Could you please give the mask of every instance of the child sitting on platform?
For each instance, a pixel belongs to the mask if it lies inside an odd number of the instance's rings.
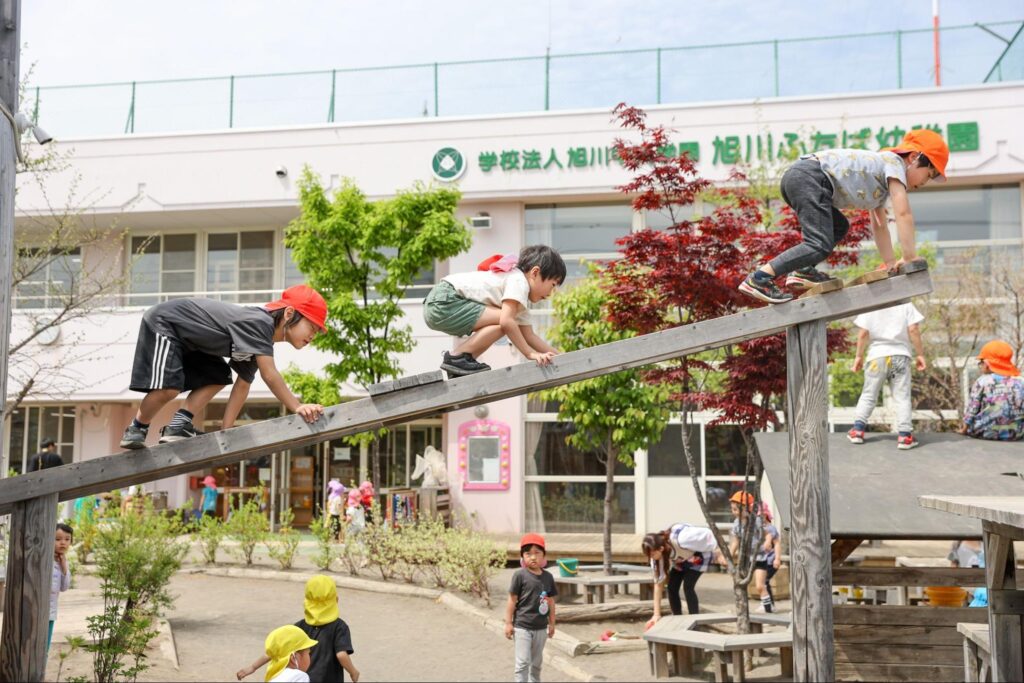
[[[767,303],[784,303],[794,296],[775,285],[775,278],[786,276],[785,286],[805,289],[833,279],[814,267],[825,260],[847,233],[850,225],[840,209],[869,209],[875,243],[886,266],[891,270],[904,262],[916,261],[915,224],[907,196],[908,191],[920,188],[931,180],[943,181],[950,150],[940,135],[928,129],[916,129],[907,133],[899,146],[875,152],[857,149],[830,149],[803,156],[784,173],[780,185],[783,200],[793,209],[799,220],[803,241],[779,255],[746,277],[739,287],[740,291]],[[889,233],[885,205],[891,199],[903,258],[897,261]]]
[[[191,421],[221,389],[232,383],[231,370],[239,375],[225,406],[222,427],[227,429],[233,426],[244,404],[257,370],[277,400],[309,422],[317,421],[324,411],[319,404],[304,404],[292,394],[274,363],[274,343],[286,341],[297,349],[304,349],[325,326],[327,307],[322,295],[306,285],[296,285],[285,290],[281,298],[260,307],[248,307],[205,298],[175,299],[150,307],[142,317],[129,389],[145,393],[135,418],[125,431],[119,446],[128,449],[145,449],[150,424],[160,409],[184,391],[190,391],[184,405],[161,431],[160,444],[194,437],[200,433]]]
[[[489,366],[476,359],[505,334],[524,357],[541,365],[548,365],[558,352],[533,331],[527,305],[547,299],[557,286],[563,283],[567,273],[565,263],[556,251],[546,245],[527,246],[516,256],[493,257],[480,264],[478,271],[449,275],[434,287],[425,299],[424,318],[429,328],[458,337],[470,337],[457,346],[454,353],[445,352],[441,368],[451,376],[462,376],[489,370]]]
[[[964,423],[960,430],[962,434],[981,439],[1007,441],[1024,440],[1024,381],[1019,370],[1013,362],[1013,348],[1005,342],[996,340],[984,344],[978,356],[978,362],[982,373],[972,387],[968,403],[964,412]]]

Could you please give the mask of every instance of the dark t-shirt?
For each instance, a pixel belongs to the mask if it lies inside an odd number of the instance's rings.
[[[231,359],[230,365],[240,378],[250,383],[254,380],[256,372],[256,356],[273,356],[273,344],[274,324],[270,313],[264,309],[256,307],[246,307],[205,298],[187,298],[173,300],[153,306],[145,314],[145,319],[160,333],[170,336],[180,342],[187,351],[196,351],[210,355]]]
[[[345,622],[340,618],[332,623],[320,626],[312,626],[302,620],[294,624],[302,630],[311,638],[317,641],[318,645],[311,649],[310,665],[307,671],[311,683],[332,683],[344,681],[344,670],[339,663],[336,654],[343,651],[350,655],[354,652],[349,628]]]
[[[28,466],[28,472],[34,472],[43,469],[62,466],[64,463],[61,456],[57,452],[41,451],[30,458]]]
[[[509,590],[510,594],[517,596],[517,602],[513,623],[514,627],[534,630],[547,628],[548,622],[548,612],[541,613],[541,594],[545,592],[547,597],[553,598],[558,594],[553,577],[549,572],[542,570],[539,576],[524,568],[521,568],[514,573]]]

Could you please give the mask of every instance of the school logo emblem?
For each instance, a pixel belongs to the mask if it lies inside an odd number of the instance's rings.
[[[459,151],[452,147],[444,147],[436,152],[432,161],[432,170],[435,177],[444,182],[450,182],[455,180],[461,176],[464,172],[466,167],[465,159]]]

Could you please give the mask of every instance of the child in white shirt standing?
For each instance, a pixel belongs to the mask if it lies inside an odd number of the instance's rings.
[[[889,383],[896,413],[898,437],[897,447],[902,450],[914,449],[919,443],[913,438],[911,391],[911,361],[919,372],[927,368],[919,324],[925,318],[912,304],[907,303],[858,315],[853,323],[860,328],[852,371],[857,372],[864,368],[864,385],[857,406],[854,427],[846,434],[853,444],[862,444],[870,415],[876,404],[878,393],[884,383]],[[865,346],[870,338],[866,361],[864,357]]]
[[[49,622],[47,642],[47,654],[51,645],[55,622],[57,615],[59,594],[70,589],[71,576],[68,564],[67,553],[73,541],[73,530],[69,525],[59,522],[56,526],[55,539],[55,546],[51,585],[49,611]]]

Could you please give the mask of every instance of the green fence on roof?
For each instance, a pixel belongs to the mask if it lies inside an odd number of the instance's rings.
[[[932,28],[760,41],[535,56],[284,73],[33,87],[26,92],[22,107],[58,139],[140,133],[155,133],[450,116],[470,116],[524,112],[611,107],[623,101],[638,105],[691,103],[807,95],[824,95],[927,87],[935,85]],[[1021,37],[1022,20],[946,27],[940,33],[942,86],[949,86],[1024,79],[1024,41]]]

